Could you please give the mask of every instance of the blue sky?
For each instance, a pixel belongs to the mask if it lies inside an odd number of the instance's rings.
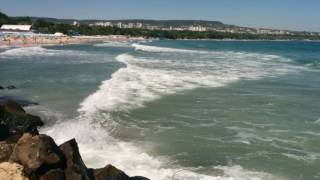
[[[92,19],[130,19],[134,18],[153,19],[187,19],[210,20],[217,20],[229,24],[253,27],[262,27],[286,29],[316,31],[320,31],[320,0],[0,0],[0,11],[6,13],[11,16],[20,16],[24,15],[63,18]]]

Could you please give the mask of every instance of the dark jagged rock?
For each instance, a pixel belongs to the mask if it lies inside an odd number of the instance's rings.
[[[66,180],[64,173],[64,171],[60,169],[53,169],[47,172],[39,178],[41,179],[39,180]]]
[[[37,135],[33,136],[33,135],[29,133],[25,133],[19,140],[15,146],[9,161],[18,163],[22,165],[27,168],[29,174],[35,173],[41,175],[51,169],[61,168],[64,169],[66,165],[65,164],[65,158],[63,153],[55,143],[52,138],[46,135]]]
[[[108,165],[103,168],[97,169],[94,170],[94,174],[95,180],[131,180],[131,178],[126,174],[122,171],[111,165]]]
[[[4,162],[8,161],[13,151],[14,147],[15,144],[12,144],[4,142],[0,142],[0,163],[3,162]]]
[[[59,146],[60,148],[63,152],[66,158],[67,166],[65,170],[65,173],[66,179],[75,180],[88,180],[93,179],[92,175],[83,162],[83,161],[79,152],[78,146],[76,141],[73,139],[71,140],[66,142]]]
[[[5,124],[0,124],[0,141],[4,140],[8,137],[10,136],[9,129]]]
[[[17,89],[15,86],[11,85],[10,85],[5,88],[9,89]]]
[[[4,133],[0,138],[3,139],[8,137],[8,135],[21,135],[26,132],[28,132],[32,134],[38,134],[38,132],[37,127],[43,125],[43,123],[39,117],[38,116],[34,116],[26,113],[22,107],[17,103],[13,101],[9,100],[8,100],[4,102],[4,103],[0,108],[0,121],[1,127],[3,130],[7,130],[9,132],[8,134]]]
[[[133,176],[135,177],[131,177],[130,180],[150,180],[150,179],[145,177],[139,176]]]
[[[24,107],[34,105],[39,105],[38,103],[25,100],[16,98],[15,97],[7,96],[0,96],[0,105],[3,105],[6,101],[10,100],[15,102],[21,106]]]

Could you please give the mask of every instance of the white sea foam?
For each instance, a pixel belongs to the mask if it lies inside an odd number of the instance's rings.
[[[43,128],[40,132],[48,134],[55,138],[56,142],[59,144],[64,142],[72,138],[76,138],[78,142],[82,157],[88,166],[95,168],[102,167],[109,163],[123,170],[131,176],[140,175],[145,176],[153,180],[169,180],[173,179],[182,180],[190,179],[209,180],[266,180],[277,179],[269,174],[262,172],[251,171],[244,169],[240,166],[221,166],[213,167],[213,169],[222,171],[224,173],[213,173],[209,175],[201,174],[195,172],[196,169],[179,167],[171,164],[169,159],[157,159],[143,152],[136,146],[131,143],[120,141],[110,136],[106,130],[100,127],[100,125],[91,123],[92,119],[101,119],[102,113],[96,117],[82,116],[74,120],[60,123],[52,127]]]
[[[145,103],[162,97],[162,96],[176,93],[201,87],[219,87],[224,86],[243,78],[248,79],[256,79],[266,77],[275,76],[291,72],[295,72],[300,69],[283,62],[283,58],[278,56],[246,53],[224,52],[212,52],[205,60],[198,59],[180,60],[168,59],[170,60],[143,58],[138,58],[128,54],[121,54],[115,59],[127,65],[113,74],[111,79],[104,81],[97,91],[86,98],[80,105],[79,112],[81,116],[71,121],[62,122],[52,127],[42,129],[42,132],[46,133],[52,136],[60,143],[75,137],[79,143],[81,153],[86,163],[91,167],[101,167],[110,163],[122,169],[132,176],[137,175],[145,176],[155,180],[172,179],[199,179],[222,180],[255,180],[278,179],[266,173],[246,170],[239,166],[224,166],[212,167],[215,169],[219,169],[224,173],[220,174],[213,173],[209,175],[198,174],[194,169],[180,170],[184,168],[174,165],[170,165],[170,159],[155,158],[145,153],[132,143],[120,141],[109,134],[116,125],[109,112],[121,111],[125,111],[135,108],[143,107]],[[176,49],[165,48],[161,51],[177,52]],[[150,50],[158,52],[159,48]],[[142,49],[140,45],[134,47]]]
[[[145,45],[135,43],[131,45],[134,47],[135,47],[136,50],[138,50],[150,52],[185,52],[194,53],[199,52],[194,50],[180,49],[164,47],[153,46]]]
[[[163,60],[136,58],[130,55],[126,54],[119,55],[116,59],[127,66],[112,74],[112,78],[103,82],[98,91],[88,97],[81,105],[80,112],[94,113],[98,110],[111,111],[119,111],[134,108],[143,107],[144,103],[160,98],[164,95],[174,94],[181,91],[194,89],[200,87],[218,87],[227,85],[240,79],[255,79],[263,77],[275,76],[298,70],[294,66],[279,63],[280,57],[247,54],[235,54],[231,52],[218,55],[225,58],[223,58],[210,61],[206,60],[187,60],[185,61]]]
[[[49,49],[42,47],[38,46],[34,46],[32,47],[22,47],[9,49],[5,51],[0,53],[0,57],[20,57],[39,56],[57,56],[72,55],[81,56],[86,54],[86,53],[79,51],[80,52],[68,50],[57,50]]]
[[[94,44],[94,46],[99,47],[130,47],[131,45],[130,43],[126,42],[121,42],[109,41],[111,42],[106,42],[102,43]]]

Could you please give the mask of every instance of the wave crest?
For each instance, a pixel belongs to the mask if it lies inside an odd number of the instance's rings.
[[[171,48],[165,47],[151,46],[147,45],[143,45],[135,43],[131,45],[137,50],[149,52],[181,52],[194,53],[198,52],[198,51],[182,49]]]
[[[71,55],[82,56],[87,54],[85,52],[68,50],[59,50],[49,49],[39,46],[34,46],[32,47],[24,47],[9,49],[5,51],[0,53],[0,57],[22,57],[41,56],[58,56]]]

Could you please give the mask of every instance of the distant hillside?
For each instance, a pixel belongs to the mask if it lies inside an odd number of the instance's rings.
[[[0,12],[0,25],[7,23],[10,24],[32,24],[34,32],[47,33],[52,34],[56,32],[60,32],[69,35],[124,35],[136,37],[175,39],[252,39],[275,40],[283,39],[284,40],[290,39],[301,40],[309,39],[310,40],[320,40],[320,33],[314,32],[300,32],[284,30],[252,28],[230,25],[217,21],[189,20],[153,20],[141,19],[119,20],[87,20],[63,19],[40,17],[10,17]],[[78,22],[77,24],[73,25],[74,20]]]
[[[116,23],[120,22],[125,23],[141,23],[153,26],[165,27],[166,28],[171,26],[174,27],[198,25],[202,26],[215,27],[236,27],[232,25],[227,25],[221,22],[217,21],[213,21],[193,20],[159,20],[139,19],[134,19],[114,20],[87,20],[67,19],[48,18],[42,17],[30,17],[33,21],[40,20],[42,20],[47,22],[58,23],[62,23],[71,24],[75,21],[79,22],[81,24],[86,24],[84,25],[93,24],[99,22],[109,22]]]
[[[98,22],[111,22],[115,23],[119,22],[126,23],[140,23],[147,24],[151,26],[168,27],[172,26],[175,27],[188,26],[197,25],[215,27],[225,27],[230,25],[225,25],[224,23],[217,21],[212,21],[192,20],[154,20],[138,19],[135,19],[131,20],[88,20],[83,20],[79,22],[87,24]]]

